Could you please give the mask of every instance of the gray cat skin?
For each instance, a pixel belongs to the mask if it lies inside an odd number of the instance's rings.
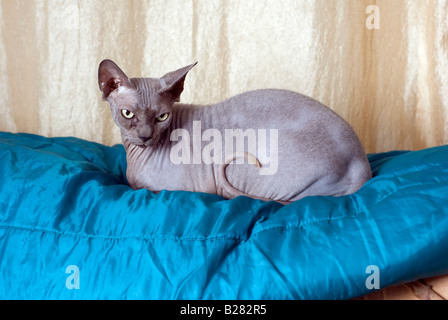
[[[340,196],[355,193],[372,177],[370,166],[360,140],[349,124],[327,107],[310,98],[291,91],[270,89],[246,92],[214,105],[187,105],[179,103],[186,76],[194,64],[169,73],[160,78],[129,78],[112,60],[105,60],[99,65],[98,79],[103,98],[109,102],[113,119],[120,129],[127,156],[127,180],[134,189],[146,188],[154,192],[165,190],[178,190],[216,194],[231,199],[241,195],[267,201],[274,200],[285,204],[310,196]]]

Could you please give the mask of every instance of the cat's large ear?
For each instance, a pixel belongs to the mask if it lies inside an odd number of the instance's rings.
[[[129,79],[126,75],[113,61],[109,60],[104,60],[99,64],[98,75],[98,81],[100,89],[103,93],[103,100],[107,99],[111,92],[117,89],[121,86],[124,86],[129,88],[133,87]]]
[[[180,96],[183,91],[184,87],[184,82],[187,74],[197,63],[197,62],[185,67],[169,73],[165,75],[160,79],[162,83],[162,87],[159,91],[159,94],[169,94],[174,102],[180,102]]]

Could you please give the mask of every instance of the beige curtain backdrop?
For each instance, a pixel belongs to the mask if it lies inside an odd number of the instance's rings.
[[[129,76],[158,76],[196,61],[200,61],[188,76],[182,102],[189,103],[213,103],[244,91],[261,88],[283,88],[303,93],[328,105],[352,125],[369,153],[400,149],[416,150],[448,143],[448,1],[442,0],[166,0],[63,0],[0,0],[0,131],[25,132],[48,136],[73,136],[110,145],[121,142],[118,130],[111,119],[107,104],[103,102],[97,84],[97,69],[101,59],[110,58],[117,62]],[[370,29],[365,25],[372,22],[366,10],[369,5],[376,5],[379,10],[380,29]]]

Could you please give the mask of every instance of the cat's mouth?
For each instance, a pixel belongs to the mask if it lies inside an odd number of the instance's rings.
[[[142,139],[139,137],[132,135],[133,136],[127,135],[127,139],[131,144],[143,149],[148,148],[153,148],[159,145],[164,140],[163,135],[161,138],[158,134],[149,139]]]
[[[149,147],[153,147],[157,145],[157,142],[155,138],[152,138],[152,139],[145,141],[141,141],[141,140],[136,143],[133,143],[137,146],[144,149]]]

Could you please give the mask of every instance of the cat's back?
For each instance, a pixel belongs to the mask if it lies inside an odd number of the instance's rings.
[[[237,107],[247,106],[256,107],[269,107],[276,106],[280,107],[282,106],[287,108],[292,106],[297,107],[306,107],[310,106],[318,108],[325,107],[314,99],[299,93],[293,91],[281,89],[258,89],[238,94],[224,101],[219,104]]]
[[[289,123],[299,126],[317,119],[325,119],[329,122],[334,122],[346,125],[345,121],[330,109],[319,102],[307,96],[293,91],[278,89],[260,89],[242,93],[232,97],[222,102],[212,106],[217,121],[221,123],[224,121],[238,127],[242,127],[253,126],[259,124],[283,127]]]

